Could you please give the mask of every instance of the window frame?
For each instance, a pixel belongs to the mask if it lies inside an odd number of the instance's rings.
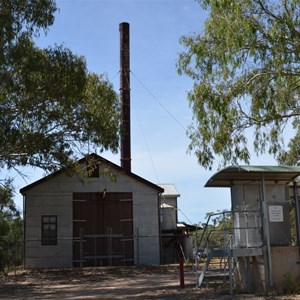
[[[43,215],[41,218],[41,242],[42,246],[50,246],[57,245],[57,227],[58,219],[57,215]],[[54,229],[51,229],[51,227],[54,227]]]

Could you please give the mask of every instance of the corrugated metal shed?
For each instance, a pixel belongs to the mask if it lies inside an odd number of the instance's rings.
[[[165,197],[180,197],[180,196],[179,192],[178,192],[173,184],[156,184],[163,189],[164,189],[164,192],[161,194]]]
[[[263,177],[265,182],[270,181],[282,184],[287,184],[295,180],[300,174],[300,167],[292,166],[230,166],[223,169],[216,173],[209,179],[205,185],[205,187],[230,187],[237,183],[248,183],[260,181]]]

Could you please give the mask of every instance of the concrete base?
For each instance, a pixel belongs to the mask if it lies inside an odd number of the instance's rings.
[[[252,256],[250,257],[239,257],[238,260],[237,265],[234,272],[234,289],[238,292],[252,293],[259,294],[265,294],[266,290],[266,286],[265,275],[264,267],[263,256]]]
[[[238,261],[234,273],[234,287],[238,292],[242,292],[260,294],[265,294],[270,291],[274,290],[280,292],[286,284],[287,280],[287,275],[289,275],[293,278],[300,279],[299,246],[286,246],[284,247],[271,247],[272,270],[272,286],[269,282],[269,273],[268,269],[265,270],[264,257],[265,256],[260,256],[238,257]]]
[[[271,250],[272,258],[273,280],[273,284],[275,289],[280,289],[285,284],[287,280],[286,275],[290,275],[296,279],[300,279],[300,275],[299,252],[299,246],[288,246],[286,247],[272,247]]]

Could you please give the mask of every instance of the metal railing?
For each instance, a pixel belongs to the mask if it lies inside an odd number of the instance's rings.
[[[203,230],[199,239],[196,238],[196,248],[204,250],[212,246],[228,248],[224,246],[230,239],[231,243],[227,246],[230,248],[260,247],[262,242],[261,233],[261,224],[260,215],[258,210],[235,210],[233,211],[226,211],[210,214],[206,222],[203,226]],[[218,216],[222,216],[222,218],[218,218],[217,223],[212,221],[213,218]]]
[[[224,275],[228,275],[230,291],[231,294],[233,290],[233,277],[232,275],[236,264],[232,249],[238,249],[259,248],[262,246],[261,227],[261,222],[260,215],[258,210],[253,210],[240,209],[242,210],[226,211],[220,212],[209,215],[207,220],[203,227],[202,233],[199,239],[196,239],[195,261],[196,271],[200,268],[200,273],[197,277],[197,282],[196,286],[200,287],[209,268],[211,261],[214,257],[219,257],[219,263],[224,271]],[[199,268],[201,260],[205,263]]]

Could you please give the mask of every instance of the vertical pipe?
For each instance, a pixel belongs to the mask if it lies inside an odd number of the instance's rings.
[[[158,199],[157,208],[159,213],[158,216],[159,232],[159,240],[160,256],[160,264],[162,264],[162,259],[163,261],[162,254],[162,225],[161,227],[162,219],[161,202],[162,193],[158,193],[157,198]],[[177,216],[177,213],[176,214]]]
[[[300,214],[299,206],[299,202],[298,189],[297,182],[294,181],[293,184],[294,195],[295,205],[295,209],[296,225],[297,239],[297,243],[299,254],[299,259],[300,257],[300,232],[299,228],[300,224],[300,218],[299,214]]]
[[[136,256],[136,264],[139,265],[139,227],[137,227],[136,230],[136,247],[137,251]]]
[[[263,228],[264,232],[264,240],[266,247],[266,254],[268,270],[268,275],[269,286],[272,287],[273,285],[272,258],[271,253],[269,225],[269,218],[267,201],[266,196],[265,187],[265,183],[263,173],[261,176],[261,183],[262,199],[263,219],[264,224]]]
[[[129,23],[119,23],[120,37],[120,90],[121,112],[121,167],[126,171],[131,172],[131,155],[130,118],[130,48],[129,27]]]
[[[25,270],[26,266],[26,249],[27,245],[26,238],[26,212],[27,214],[26,205],[26,197],[27,196],[23,195],[23,267]]]
[[[232,264],[232,260],[231,251],[229,251],[228,261],[229,273],[229,283],[230,295],[233,296],[233,275]]]
[[[97,244],[96,246],[97,242],[96,236],[94,236],[94,267],[98,266],[97,265]]]
[[[246,246],[247,248],[250,247],[249,238],[249,228],[248,217],[248,213],[246,212],[244,212],[245,220],[245,225],[246,229],[245,230]]]
[[[121,241],[123,242],[123,266],[127,265],[126,264],[126,247],[125,242],[126,236],[125,238],[123,234],[120,240]]]

